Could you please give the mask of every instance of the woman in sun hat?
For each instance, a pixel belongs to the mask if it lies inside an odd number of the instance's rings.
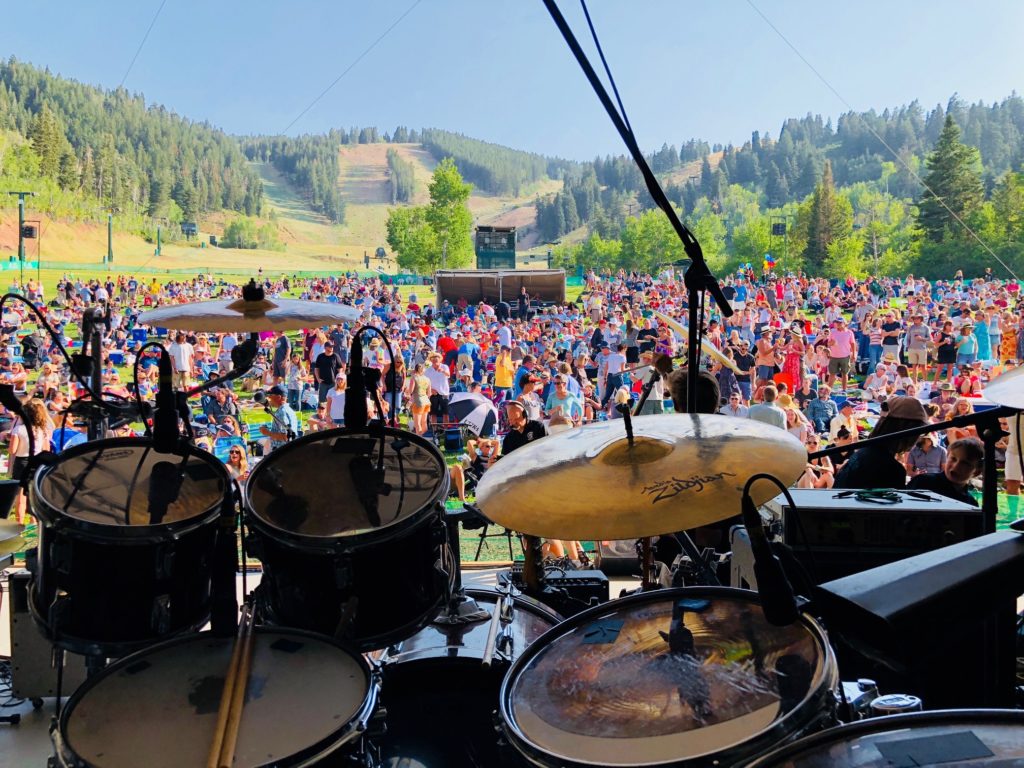
[[[906,487],[906,468],[896,457],[908,450],[915,444],[917,437],[913,435],[909,437],[894,437],[879,444],[873,444],[856,450],[837,475],[834,487],[842,489],[892,488],[901,489]],[[884,403],[882,415],[871,434],[871,438],[888,436],[928,423],[928,416],[923,404],[914,397],[897,396]]]

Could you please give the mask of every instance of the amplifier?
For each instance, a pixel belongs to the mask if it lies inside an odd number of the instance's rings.
[[[514,586],[525,594],[547,605],[565,617],[576,614],[588,607],[594,602],[603,603],[609,600],[610,589],[608,577],[600,570],[588,569],[563,571],[559,569],[547,568],[539,594],[527,589],[523,579],[523,562],[515,562],[508,575]]]
[[[837,489],[790,489],[796,509],[790,507],[785,497],[781,494],[765,504],[762,509],[781,525],[781,536],[818,584],[980,536],[983,532],[983,516],[980,508],[926,491],[897,491],[901,501],[894,504],[879,504],[862,501]]]

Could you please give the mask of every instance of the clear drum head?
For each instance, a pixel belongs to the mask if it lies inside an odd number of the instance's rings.
[[[734,589],[658,590],[591,609],[558,626],[530,648],[511,670],[502,688],[501,709],[505,730],[518,749],[544,765],[631,766],[684,766],[693,760],[722,755],[722,764],[732,764],[740,753],[749,758],[783,734],[797,732],[819,717],[838,675],[822,631],[808,619],[780,629],[767,623],[755,594]]]
[[[206,633],[160,645],[127,658],[89,681],[69,703],[63,716],[62,733],[66,747],[91,768],[133,768],[143,763],[150,768],[174,768],[205,765],[214,736],[223,684],[233,650],[233,638],[218,638]],[[373,705],[368,667],[361,657],[344,650],[325,638],[297,631],[260,629],[255,635],[250,675],[235,754],[235,768],[301,765],[310,757],[331,752],[357,733]]]
[[[247,484],[247,505],[259,522],[281,532],[307,539],[331,539],[354,536],[401,525],[447,493],[448,473],[443,457],[432,444],[410,433],[387,429],[384,435],[382,455],[381,441],[364,432],[333,430],[304,438],[272,453],[257,466]],[[378,463],[383,471],[377,474]]]
[[[227,473],[215,459],[193,452],[184,457],[155,452],[148,440],[114,440],[87,443],[62,454],[55,465],[41,471],[35,480],[37,500],[58,513],[89,525],[113,527],[141,527],[178,524],[203,516],[223,504],[228,483]]]

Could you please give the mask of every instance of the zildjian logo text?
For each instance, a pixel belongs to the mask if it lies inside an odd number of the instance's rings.
[[[720,481],[727,477],[735,477],[734,473],[724,471],[719,473],[710,475],[695,475],[688,478],[679,478],[673,477],[666,480],[659,481],[642,489],[643,493],[653,495],[652,504],[662,500],[672,498],[682,492],[694,490],[698,493],[702,491],[706,484]]]

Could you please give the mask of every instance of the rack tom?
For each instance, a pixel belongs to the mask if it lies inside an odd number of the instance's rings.
[[[38,558],[29,602],[34,616],[49,640],[78,653],[117,657],[174,634],[203,627],[210,615],[211,575],[220,514],[233,515],[230,479],[222,463],[208,453],[189,447],[183,455],[156,453],[149,439],[120,438],[87,442],[62,452],[55,463],[41,467],[29,487],[30,512],[39,520]]]
[[[365,652],[412,635],[434,617],[451,587],[453,570],[443,515],[450,480],[444,458],[432,443],[408,432],[384,427],[379,436],[363,431],[340,429],[311,434],[285,445],[264,458],[252,472],[246,486],[246,518],[249,528],[248,551],[262,561],[264,572],[257,592],[259,609],[266,623],[297,627],[334,636]]]

